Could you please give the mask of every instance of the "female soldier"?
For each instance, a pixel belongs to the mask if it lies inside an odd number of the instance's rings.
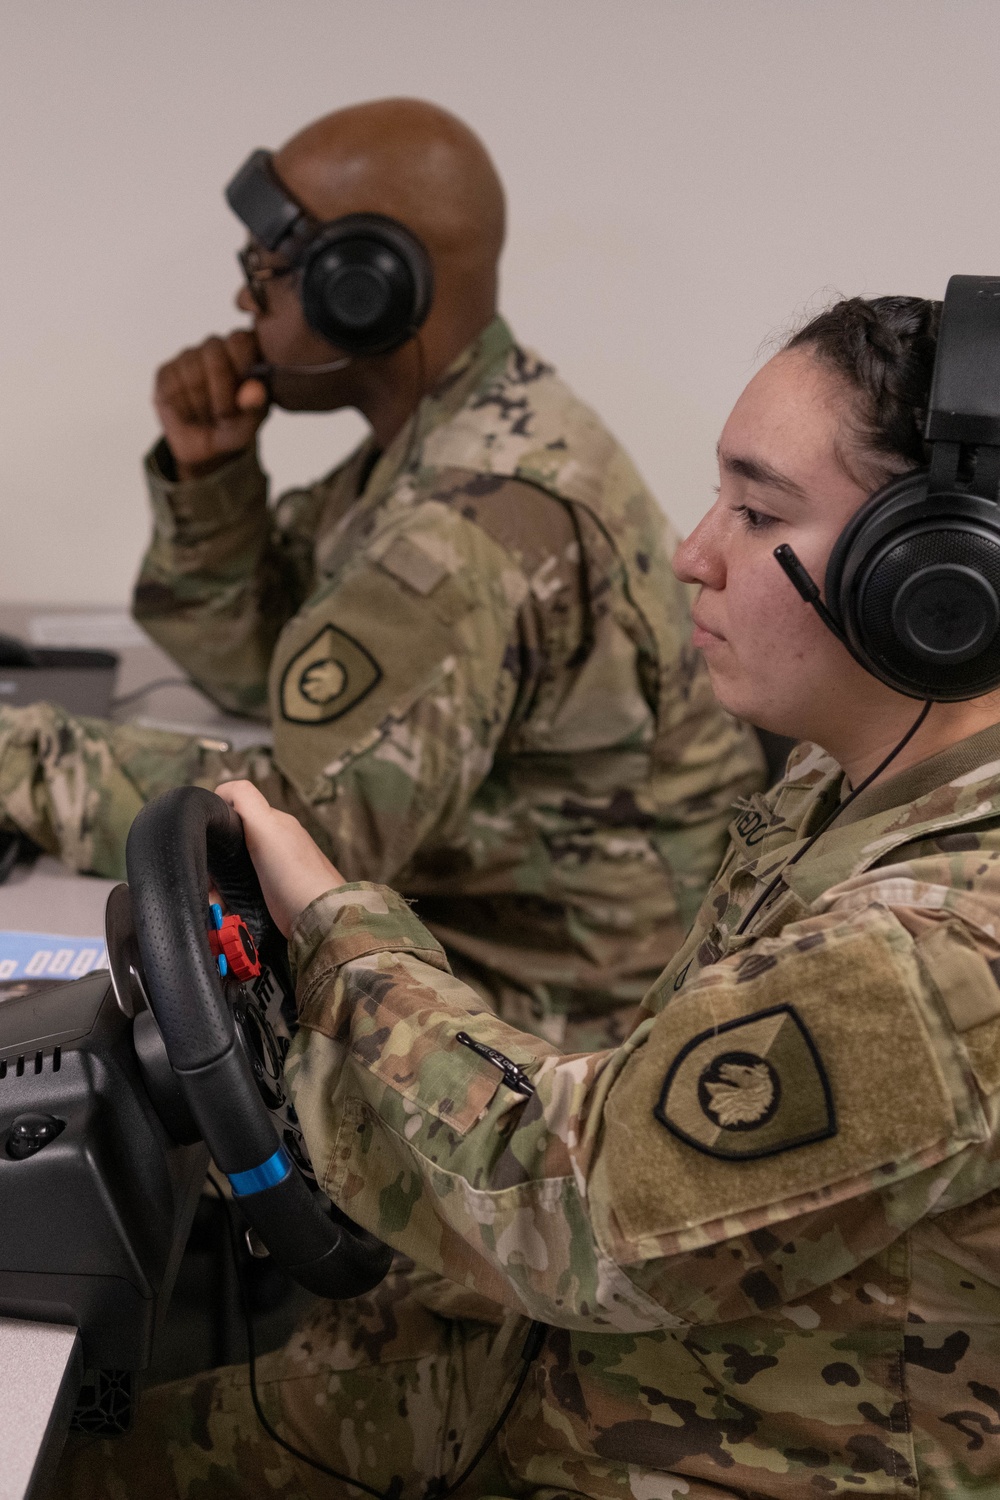
[[[718,697],[732,712],[802,741],[777,789],[740,810],[731,848],[685,946],[646,998],[642,1020],[621,1048],[568,1058],[484,1012],[405,903],[383,886],[344,883],[301,829],[243,782],[222,791],[241,814],[272,914],[290,939],[302,1024],[288,1072],[316,1168],[331,1198],[422,1266],[507,1310],[500,1324],[435,1318],[415,1294],[421,1278],[403,1270],[356,1304],[324,1306],[284,1352],[261,1362],[262,1401],[287,1440],[377,1491],[419,1496],[433,1477],[460,1478],[528,1370],[506,1422],[461,1490],[467,1496],[797,1497],[838,1493],[962,1496],[1000,1489],[1000,989],[1000,698],[919,706],[866,673],[782,576],[772,554],[784,542],[817,578],[841,529],[875,487],[924,462],[923,428],[940,306],[914,298],[843,301],[800,331],[745,389],[721,434],[719,499],[677,555],[678,575],[701,587],[694,619]],[[255,1428],[243,1371],[225,1371],[160,1397],[134,1440],[106,1456],[120,1473],[142,1471],[133,1494],[350,1494],[276,1448]],[[171,1434],[175,1480],[142,1462],[158,1423]],[[74,1493],[116,1493],[93,1449]]]

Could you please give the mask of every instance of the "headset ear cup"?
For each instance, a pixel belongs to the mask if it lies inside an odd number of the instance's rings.
[[[842,626],[859,661],[867,670],[901,694],[936,701],[962,701],[979,696],[1000,685],[1000,510],[995,503],[970,493],[928,493],[928,473],[922,469],[897,479],[871,497],[843,530],[831,554],[826,575],[826,604]]]
[[[889,483],[872,494],[849,520],[837,538],[829,557],[825,575],[824,592],[827,607],[854,647],[858,646],[860,636],[855,585],[859,570],[869,549],[871,526],[898,495],[905,499],[916,491],[921,498],[927,495],[927,473],[921,470]]]
[[[303,313],[309,326],[338,349],[353,356],[385,354],[407,341],[423,323],[432,304],[433,270],[425,247],[402,225],[381,215],[359,213],[332,222],[311,243],[303,259],[300,291]]]

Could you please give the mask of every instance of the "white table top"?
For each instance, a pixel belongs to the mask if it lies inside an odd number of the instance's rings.
[[[82,937],[101,937],[104,929],[104,912],[107,896],[116,882],[95,877],[78,875],[48,856],[41,856],[33,866],[18,865],[0,889],[0,929],[11,931],[49,932]]]
[[[0,1465],[0,1500],[21,1500],[35,1493],[37,1480],[51,1479],[56,1455],[60,1451],[67,1421],[79,1388],[82,1361],[78,1350],[79,1336],[75,1327],[0,1317],[0,1402],[3,1412],[2,1435],[3,1461]]]

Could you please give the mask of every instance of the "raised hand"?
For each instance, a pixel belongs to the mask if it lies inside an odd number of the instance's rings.
[[[255,336],[247,330],[235,330],[223,338],[213,335],[199,345],[184,350],[157,370],[154,388],[154,404],[176,464],[178,479],[198,478],[220,466],[252,443],[255,433],[267,415],[270,395],[262,381],[247,376],[252,365],[261,358]]]

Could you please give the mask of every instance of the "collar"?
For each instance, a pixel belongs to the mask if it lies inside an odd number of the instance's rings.
[[[515,343],[512,332],[504,319],[497,314],[448,367],[434,388],[424,396],[411,416],[376,462],[365,487],[364,496],[385,494],[404,470],[414,468],[424,443],[432,432],[450,420],[480,392],[493,382],[506,363]]]
[[[920,800],[936,790],[952,784],[974,785],[989,780],[1000,781],[1000,723],[994,724],[879,783],[859,795],[838,821],[843,827]]]
[[[785,866],[784,884],[807,905],[833,886],[885,861],[891,853],[938,833],[986,822],[1000,825],[1000,723],[976,733],[860,794],[798,864],[788,863],[836,805],[843,788],[843,772],[830,756],[815,746],[802,745],[793,756],[788,777],[773,793],[750,798],[729,830],[740,873],[765,882]],[[756,925],[751,936],[762,935]]]
[[[975,734],[863,793],[800,862],[787,870],[787,886],[809,903],[834,885],[885,861],[894,853],[934,835],[974,825],[1000,826],[1000,726],[995,725]],[[794,844],[782,852],[788,857],[796,852]]]

